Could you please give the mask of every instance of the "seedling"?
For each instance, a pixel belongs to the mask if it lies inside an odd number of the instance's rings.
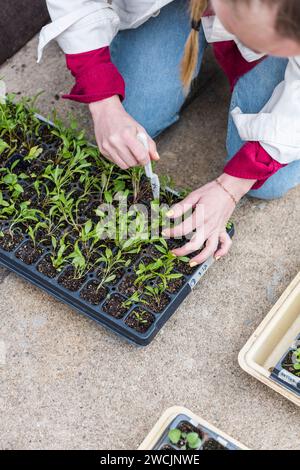
[[[294,353],[295,362],[293,363],[293,367],[296,373],[295,375],[300,376],[300,348],[298,348]]]
[[[75,279],[79,279],[83,277],[88,271],[89,270],[89,266],[87,261],[81,250],[79,244],[79,243],[78,239],[75,243],[73,251],[68,255],[67,259],[71,261],[75,271],[74,272],[74,277]]]
[[[56,238],[53,236],[51,240],[52,242],[52,246],[54,251],[52,255],[51,256],[51,261],[53,266],[58,272],[62,271],[63,267],[67,264],[67,259],[66,252],[68,248],[68,244],[66,242],[66,236],[64,236],[57,242]]]
[[[145,315],[148,313],[144,310],[140,310],[138,311],[134,311],[134,315],[139,324],[143,325],[148,323],[148,321],[149,320],[145,319]]]
[[[283,362],[283,367],[288,368],[290,368],[296,376],[300,377],[300,347],[290,353],[288,357],[292,360]]]
[[[137,291],[133,293],[132,296],[122,303],[122,305],[128,309],[132,307],[133,305],[138,304],[145,304],[147,303],[145,299],[142,298],[142,293],[141,291]]]
[[[202,441],[199,436],[196,432],[192,432],[186,433],[177,428],[176,428],[169,431],[168,436],[170,443],[180,448],[180,450],[192,450],[199,449],[202,443]]]
[[[99,289],[104,285],[112,282],[116,279],[118,271],[123,268],[129,266],[131,260],[125,260],[122,256],[122,252],[119,250],[115,255],[110,248],[106,247],[105,249],[98,259],[98,263],[103,263],[100,274],[99,275],[101,279],[98,288]]]
[[[37,159],[43,152],[43,148],[38,146],[33,146],[29,151],[27,155],[25,156],[24,157],[24,161],[31,161]]]

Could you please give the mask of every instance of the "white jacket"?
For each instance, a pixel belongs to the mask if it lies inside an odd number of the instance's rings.
[[[109,45],[119,30],[136,28],[145,22],[152,16],[159,14],[159,9],[174,0],[47,0],[47,6],[53,22],[41,29],[38,51],[38,61],[40,61],[44,47],[53,39],[57,39],[58,43],[65,53],[70,54],[85,52]],[[276,160],[281,163],[289,163],[295,160],[300,160],[300,57],[290,58],[286,73],[285,80],[276,87],[270,100],[259,114],[243,114],[239,107],[232,111],[232,115],[242,140],[247,141],[259,141],[268,153]],[[206,38],[208,42],[215,42],[227,40],[234,40],[244,58],[250,62],[262,57],[241,44],[236,37],[229,33],[215,16],[203,18],[203,25]]]

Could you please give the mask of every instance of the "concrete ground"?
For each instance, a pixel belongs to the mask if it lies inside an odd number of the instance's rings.
[[[212,268],[150,346],[142,350],[128,345],[92,322],[12,274],[2,270],[0,275],[1,317],[0,342],[0,449],[134,449],[139,445],[164,410],[175,404],[184,405],[251,448],[264,449],[300,449],[299,424],[299,409],[245,373],[238,367],[237,356],[240,349],[299,270],[300,262],[299,237],[300,187],[281,200],[268,203],[255,200],[243,200],[234,216],[237,232],[231,254]],[[179,186],[197,187],[220,174],[224,160],[227,111],[229,97],[224,77],[208,62],[203,73],[210,79],[205,84],[205,91],[185,111],[180,122],[160,138],[159,147],[162,158],[158,171],[170,174]],[[9,90],[28,95],[45,90],[39,101],[40,110],[46,115],[54,105],[64,118],[70,110],[78,117],[84,128],[91,129],[91,124],[86,107],[60,100],[59,95],[68,90],[72,82],[65,68],[63,55],[54,44],[49,48],[41,65],[35,63],[36,38],[0,68],[0,76],[6,80]]]

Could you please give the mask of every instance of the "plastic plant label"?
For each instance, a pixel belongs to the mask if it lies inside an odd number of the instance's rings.
[[[284,387],[293,392],[300,397],[300,376],[296,373],[299,372],[294,365],[297,361],[296,357],[296,353],[299,348],[300,344],[300,334],[292,344],[288,351],[285,353],[276,366],[272,371],[271,375],[271,379],[275,381]]]
[[[298,378],[289,372],[285,370],[281,370],[278,375],[278,378],[289,384],[294,387],[299,389],[299,395],[300,393],[300,378]]]
[[[214,262],[214,258],[212,257],[210,257],[207,261],[202,264],[198,270],[190,280],[189,282],[189,286],[193,289],[211,266],[212,266]]]

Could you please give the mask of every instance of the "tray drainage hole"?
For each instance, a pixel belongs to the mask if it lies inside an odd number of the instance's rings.
[[[116,290],[116,287],[112,287],[111,290],[113,292],[117,291]]]
[[[147,250],[145,248],[142,252],[144,255],[147,254]]]
[[[92,273],[91,272],[88,276],[90,279],[94,277],[94,274]]]
[[[127,271],[129,273],[131,273],[133,271],[132,268],[128,268]]]

